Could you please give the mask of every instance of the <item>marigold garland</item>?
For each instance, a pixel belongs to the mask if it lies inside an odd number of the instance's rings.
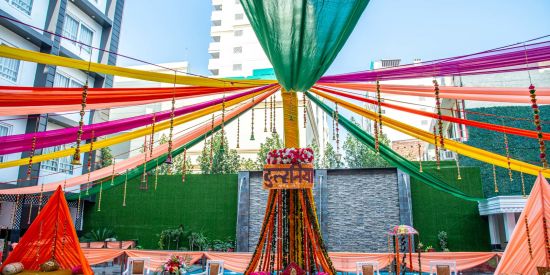
[[[88,176],[86,190],[86,195],[89,195],[90,183],[90,178],[92,170],[92,157],[94,142],[94,131],[93,129],[91,133],[90,144],[90,151],[88,152],[87,165],[87,174],[88,172],[87,178]]]
[[[419,172],[422,173],[423,171],[422,162],[421,145],[420,143],[417,144],[418,150],[418,154],[419,168]]]
[[[510,181],[513,181],[513,175],[511,167],[510,153],[509,148],[509,144],[506,132],[504,132],[503,136],[504,138],[505,150],[507,162],[508,172],[509,177]]]
[[[524,176],[523,172],[520,172],[521,177],[522,189],[522,194],[523,198],[524,198],[528,197],[526,195],[525,185]]]
[[[26,179],[27,181],[31,180],[32,167],[33,163],[33,157],[35,153],[36,141],[36,136],[34,136],[32,140],[31,150],[29,154],[29,161],[27,170],[26,175]]]
[[[378,126],[379,131],[379,135],[382,135],[382,114],[381,97],[380,84],[378,80],[376,82],[377,104],[378,118],[379,128]]]
[[[534,117],[534,122],[537,132],[539,144],[539,148],[540,154],[539,156],[543,167],[547,168],[548,164],[547,163],[545,151],[546,150],[543,135],[542,127],[540,121],[540,110],[537,103],[535,86],[531,84],[529,87],[531,100]]]
[[[252,107],[251,110],[251,133],[250,140],[253,141],[255,140],[254,133],[254,107]],[[254,100],[255,100],[253,96],[252,100],[252,104],[254,104]]]
[[[435,125],[434,124],[433,131],[434,142],[435,152],[436,162],[437,170],[440,170],[440,154],[438,144],[437,134]]]
[[[497,185],[496,169],[495,165],[493,163],[492,168],[493,175],[494,187],[494,191],[495,193],[499,193],[498,184]]]
[[[150,158],[153,158],[153,154],[154,140],[155,131],[156,117],[156,113],[154,113],[152,120],[151,128],[151,132],[150,143],[149,148]]]
[[[41,188],[39,196],[38,207],[38,215],[40,214],[43,200],[43,198],[44,184],[41,184]]]
[[[81,164],[80,159],[80,151],[81,139],[83,131],[84,122],[85,110],[87,103],[88,83],[88,79],[86,79],[86,83],[83,86],[82,98],[81,103],[81,107],[79,125],[79,130],[77,131],[76,146],[75,151],[71,164],[75,165],[79,165]]]
[[[531,241],[529,226],[528,219],[526,215],[525,217],[525,221],[526,231],[528,247],[528,251],[531,259],[533,259],[533,253]]]
[[[98,206],[97,211],[100,212],[101,210],[102,195],[102,191],[103,181],[101,181],[100,184],[100,188],[98,202]]]
[[[168,149],[167,154],[167,158],[165,159],[165,163],[169,165],[173,164],[172,155],[172,147],[173,131],[174,127],[175,107],[175,92],[176,84],[177,72],[174,72],[174,77],[173,94],[171,104],[170,123],[169,132]]]
[[[445,147],[443,133],[443,125],[441,107],[441,103],[439,95],[440,92],[439,87],[437,80],[433,80],[436,104],[436,108],[438,119],[437,117],[437,122],[439,133],[440,145],[441,149],[444,149]]]

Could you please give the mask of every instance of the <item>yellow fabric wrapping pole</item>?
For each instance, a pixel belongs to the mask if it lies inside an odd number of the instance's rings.
[[[281,88],[281,94],[283,105],[284,129],[284,142],[286,148],[297,148],[300,146],[299,139],[298,110],[298,99],[297,95],[295,91],[287,91]]]

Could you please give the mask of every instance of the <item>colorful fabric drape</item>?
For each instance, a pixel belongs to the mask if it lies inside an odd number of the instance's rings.
[[[271,84],[275,82],[271,80],[246,80],[224,79],[219,79],[195,76],[179,75],[138,70],[91,62],[53,55],[17,48],[10,47],[5,45],[0,45],[0,57],[4,57],[9,58],[37,63],[71,68],[99,73],[157,82],[172,83],[185,85],[189,85],[209,87],[250,87]]]
[[[224,260],[224,268],[231,271],[240,273],[244,273],[252,257],[252,253],[238,253],[216,252],[205,252],[204,255],[207,258],[211,260]]]
[[[508,169],[508,159],[504,156],[497,154],[478,148],[474,147],[449,139],[445,139],[445,147],[446,149],[471,158]],[[433,134],[411,126],[405,123],[383,116],[382,116],[384,125],[394,129],[410,136],[432,144],[439,141],[438,137],[434,140]],[[340,105],[350,110],[371,120],[377,119],[378,114],[324,93],[316,90],[312,88],[312,92],[329,100],[336,102]],[[545,177],[550,177],[550,170],[544,170],[542,167],[523,162],[515,159],[510,159],[510,168],[515,171],[521,172],[537,176],[540,170]]]
[[[203,257],[204,253],[202,252],[193,252],[165,251],[143,250],[126,250],[125,252],[128,257],[141,257],[141,258],[145,257],[150,259],[150,263],[145,267],[149,269],[153,272],[157,271],[161,271],[163,265],[172,255],[186,257],[184,256],[191,257],[190,264],[193,264]]]
[[[0,155],[31,150],[33,147],[33,140],[35,141],[34,148],[39,149],[63,144],[67,144],[75,141],[79,127],[71,127],[41,132],[0,137]],[[156,124],[166,120],[170,119],[171,111],[167,111],[160,112],[153,114],[149,114],[111,121],[87,125],[83,125],[81,139],[86,140],[90,139],[93,131],[94,138],[116,133],[152,124],[153,116]],[[220,98],[200,103],[175,109],[174,116],[176,117],[216,105],[220,104],[225,100]],[[224,97],[227,102],[248,95],[273,87],[275,84],[267,86],[253,89],[249,91]]]
[[[550,60],[550,41],[538,42],[540,43],[522,44],[524,43],[468,55],[461,56],[407,65],[390,68],[359,72],[349,73],[338,75],[322,77],[318,82],[346,82],[369,81],[377,81],[443,76],[459,76],[498,73],[548,68],[550,65],[543,63]]]
[[[82,250],[85,257],[88,261],[90,265],[95,265],[107,262],[109,262],[125,254],[126,251],[122,249],[101,249],[87,248],[83,248]]]
[[[385,144],[379,143],[379,149],[380,155],[393,166],[397,167],[404,172],[409,175],[432,187],[444,192],[448,193],[459,198],[471,201],[478,201],[482,198],[477,198],[466,194],[460,190],[446,183],[430,174],[425,172],[421,173],[417,165],[406,159],[393,150]],[[338,114],[338,120],[340,125],[361,142],[375,151],[375,142],[374,138],[349,120],[340,114]],[[323,109],[329,115],[333,113],[332,109],[310,93],[308,91],[306,94],[310,100]]]
[[[479,128],[521,136],[538,139],[538,133],[534,131],[499,125],[459,118],[451,116],[441,115],[441,120]],[[434,113],[406,107],[384,102],[380,102],[381,106],[401,111],[433,118],[437,120],[438,114]],[[359,96],[322,87],[315,87],[315,88],[329,93],[372,104],[378,104],[377,100],[374,100]],[[550,133],[543,133],[543,140],[550,140]]]
[[[93,143],[93,149],[96,150],[136,138],[151,134],[151,127],[150,125],[137,130]],[[222,109],[221,103],[216,105],[212,106],[174,119],[173,125],[176,126],[193,120],[220,110]],[[46,154],[32,156],[34,164],[35,163],[51,159],[59,158],[73,155],[75,151],[75,147]],[[254,93],[229,101],[225,101],[225,108],[229,107],[259,95],[263,92],[261,91]],[[4,168],[23,165],[27,165],[29,161],[28,157],[22,159],[0,163],[0,168]],[[170,128],[170,121],[165,121],[155,125],[155,130],[159,131]],[[91,147],[90,143],[80,146],[80,153],[89,152]],[[268,89],[275,89],[278,87],[273,87]]]
[[[143,170],[144,156],[140,154],[117,163],[113,166],[107,166],[100,169],[96,170],[89,174],[89,181],[88,174],[78,176],[62,181],[55,182],[43,185],[43,192],[49,192],[54,190],[58,186],[66,185],[68,191],[73,189],[73,188],[91,181],[97,181],[109,177],[114,174],[120,175],[128,170],[128,180],[143,174]],[[199,142],[204,138],[205,134],[211,132],[211,125],[204,125],[184,135],[173,140],[173,149],[172,153],[174,157],[183,152],[184,146],[188,148]],[[250,101],[226,113],[225,118],[227,124],[247,110],[272,95],[277,89],[271,89],[255,98],[254,102]],[[162,144],[153,149],[153,156],[146,166],[147,170],[153,169],[157,163],[161,164],[165,162],[168,144]],[[35,194],[41,191],[42,186],[31,186],[11,189],[1,189],[0,194]],[[114,178],[114,185],[124,182],[125,176],[118,176]],[[221,118],[217,118],[214,123],[215,131],[219,129],[221,124]],[[91,189],[89,193],[91,196],[100,190],[99,185]],[[110,184],[103,184],[103,190],[109,189]],[[67,199],[74,199],[77,195],[68,195]]]
[[[394,253],[361,253],[339,252],[329,252],[330,257],[336,270],[342,272],[350,272],[355,273],[357,270],[357,263],[360,262],[370,261],[373,262],[378,262],[379,269],[382,269],[386,267],[393,261],[394,257]]]
[[[430,273],[430,261],[452,261],[456,262],[457,271],[461,272],[474,267],[478,266],[487,262],[493,258],[497,256],[497,254],[493,252],[428,252],[424,253],[421,253],[422,272]],[[413,252],[412,256],[412,262],[413,270],[418,271],[418,254]],[[410,266],[410,259],[406,258],[407,266]]]
[[[494,102],[522,103],[531,104],[529,96],[525,97],[525,87],[519,88],[474,87],[461,87],[439,86],[439,97],[442,98],[462,100],[487,101]],[[384,84],[379,86],[382,93],[409,96],[434,97],[434,91],[433,86],[399,85]],[[366,91],[376,91],[376,84],[362,83],[357,83],[319,83],[319,85],[338,88]],[[546,104],[550,103],[550,88],[537,88],[537,101]],[[542,92],[539,98],[539,91]]]
[[[78,239],[64,194],[60,186],[58,186],[55,192],[30,226],[17,245],[4,262],[1,268],[2,270],[7,264],[15,262],[21,262],[27,270],[39,270],[39,265],[51,259],[55,259],[62,269],[70,269],[80,265],[85,275],[92,275],[93,273],[80,247]]]
[[[306,91],[318,80],[331,64],[351,33],[370,0],[331,1],[313,0],[241,0],[242,5],[261,45],[273,66],[279,82],[287,91]]]
[[[539,174],[531,191],[528,199],[515,227],[505,251],[495,273],[496,274],[537,274],[536,266],[545,267],[550,266],[550,251],[548,251],[548,236],[550,236],[550,186],[545,178]]]

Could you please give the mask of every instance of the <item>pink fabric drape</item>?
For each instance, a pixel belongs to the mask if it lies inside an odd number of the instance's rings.
[[[84,255],[88,261],[90,265],[94,265],[102,263],[111,261],[116,258],[119,257],[125,253],[126,252],[122,249],[102,249],[84,248],[83,251]]]
[[[378,262],[379,266],[379,269],[382,269],[389,265],[393,258],[393,254],[389,253],[359,253],[337,252],[329,252],[329,256],[332,262],[334,267],[337,271],[346,272],[356,272],[356,266],[357,262],[364,262],[369,261]]]
[[[543,217],[547,220],[547,226],[550,226],[550,187],[546,179],[539,174],[531,191],[530,195],[514,229],[513,233],[500,262],[494,274],[537,274],[537,267],[550,266],[550,252],[546,251]],[[530,244],[531,243],[532,256],[530,255],[529,250],[526,223],[526,217],[528,222]],[[547,227],[547,236],[550,236],[550,231]]]
[[[477,266],[485,263],[497,255],[497,253],[491,252],[428,252],[426,253],[421,253],[422,272],[429,272],[430,264],[431,261],[456,261],[456,266],[458,271],[463,271]],[[412,265],[414,270],[418,270],[418,254],[413,252],[412,259]],[[407,256],[407,266],[410,266],[409,258]]]
[[[224,269],[230,270],[236,272],[243,273],[248,265],[252,257],[252,253],[248,253],[216,252],[205,252],[204,255],[207,258],[211,260],[224,260]]]
[[[153,271],[159,270],[162,266],[172,255],[181,256],[185,257],[186,256],[191,257],[190,263],[193,264],[201,258],[205,254],[202,252],[193,252],[171,251],[165,251],[143,250],[125,250],[126,255],[129,257],[145,257],[150,258],[149,265],[146,267]]]

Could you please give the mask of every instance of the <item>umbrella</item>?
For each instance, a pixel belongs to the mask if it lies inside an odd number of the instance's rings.
[[[399,225],[392,227],[388,233],[390,235],[407,235],[420,234],[414,228],[408,225]]]

